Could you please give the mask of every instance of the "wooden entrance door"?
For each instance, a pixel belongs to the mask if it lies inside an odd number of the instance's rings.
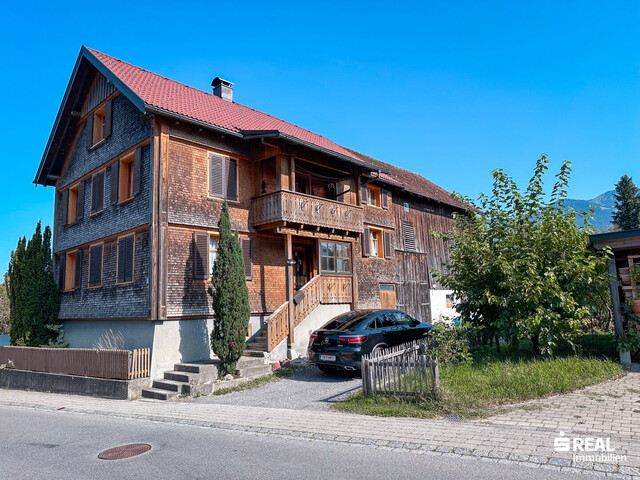
[[[396,298],[395,285],[391,284],[380,284],[380,291],[381,309],[396,309]]]
[[[294,290],[297,291],[309,281],[313,275],[313,249],[311,245],[302,244],[304,245],[294,245],[293,250],[293,257],[295,261],[294,268]]]

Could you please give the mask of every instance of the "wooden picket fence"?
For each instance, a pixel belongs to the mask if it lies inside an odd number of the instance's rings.
[[[440,391],[439,366],[438,359],[429,355],[430,345],[423,340],[419,340],[400,345],[363,356],[361,364],[363,388],[364,395],[387,395],[405,397],[412,396],[423,397],[437,397]]]
[[[132,351],[115,349],[109,350],[66,348],[51,348],[4,346],[0,348],[0,364],[12,364],[15,369],[41,372],[124,380],[137,378],[150,377],[150,348],[136,349]]]
[[[135,349],[129,353],[129,373],[128,378],[131,379],[150,377],[150,365],[151,363],[150,348],[144,348],[142,349]]]

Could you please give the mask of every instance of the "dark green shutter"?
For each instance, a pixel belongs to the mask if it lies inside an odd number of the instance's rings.
[[[227,179],[226,198],[233,201],[237,201],[237,161],[234,159],[227,159]]]
[[[82,282],[82,267],[83,251],[80,249],[76,251],[75,263],[74,282],[74,289],[80,289]]]
[[[66,260],[66,254],[58,254],[58,277],[59,289],[64,292],[65,286],[65,282]]]
[[[76,221],[82,220],[84,216],[84,203],[85,185],[84,181],[78,184],[77,194],[76,213]]]
[[[219,197],[224,197],[224,176],[225,158],[219,155],[214,154],[210,154],[209,159],[209,192],[210,196]]]
[[[66,225],[68,216],[67,217],[68,209],[68,189],[67,189],[60,193],[60,207],[62,215],[62,225]]]
[[[86,131],[86,143],[87,149],[89,149],[93,146],[94,142],[93,141],[94,119],[94,115],[90,114],[87,119],[85,123],[86,127],[85,129]]]
[[[134,151],[134,158],[132,168],[133,166],[133,189],[132,193],[134,197],[140,193],[141,175],[141,157],[142,147],[139,148]]]
[[[103,138],[107,138],[111,135],[112,131],[112,107],[113,99],[111,99],[106,102],[105,107],[104,123],[103,132]]]
[[[368,203],[368,190],[366,185],[362,185],[364,186],[361,186],[361,203],[364,204]]]
[[[208,257],[209,241],[209,235],[207,234],[194,232],[193,237],[193,275],[194,279],[206,279],[212,273],[208,271],[209,265]]]
[[[362,253],[364,257],[369,257],[370,255],[370,231],[368,227],[365,227],[362,234]]]

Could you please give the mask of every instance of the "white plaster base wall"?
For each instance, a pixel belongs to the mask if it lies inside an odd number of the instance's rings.
[[[109,336],[111,332],[124,338],[124,344],[122,348],[129,350],[152,347],[154,335],[154,322],[145,320],[137,321],[128,320],[124,321],[112,320],[114,321],[62,321],[65,340],[69,342],[71,348],[96,348],[100,337],[104,335]]]
[[[213,326],[213,318],[202,318],[204,319],[170,320],[155,322],[152,350],[151,373],[151,378],[161,378],[165,371],[173,370],[175,363],[207,360],[213,358],[210,343],[210,337]],[[252,327],[252,334],[258,334],[265,317],[259,316],[250,317],[250,323]]]
[[[312,332],[320,328],[330,320],[337,316],[352,310],[351,304],[330,304],[328,305],[320,305],[314,309],[310,315],[294,329],[294,348],[296,356],[305,358],[308,357],[307,350],[309,341],[309,337]]]
[[[458,316],[455,308],[447,308],[447,295],[453,295],[452,290],[442,290],[433,289],[429,290],[431,310],[431,323],[435,322],[442,321],[446,318],[454,318]],[[455,298],[454,300],[454,306],[455,304]]]

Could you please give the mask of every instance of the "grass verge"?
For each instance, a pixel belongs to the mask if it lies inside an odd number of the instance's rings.
[[[359,393],[332,407],[340,411],[381,416],[404,416],[428,418],[451,416],[466,418],[478,418],[505,412],[511,404],[568,392],[616,378],[624,374],[625,370],[621,365],[607,358],[576,356],[559,357],[548,359],[534,358],[525,348],[498,353],[491,347],[474,353],[473,363],[442,366],[440,376],[442,393],[439,400],[402,399],[382,396],[366,397]]]

